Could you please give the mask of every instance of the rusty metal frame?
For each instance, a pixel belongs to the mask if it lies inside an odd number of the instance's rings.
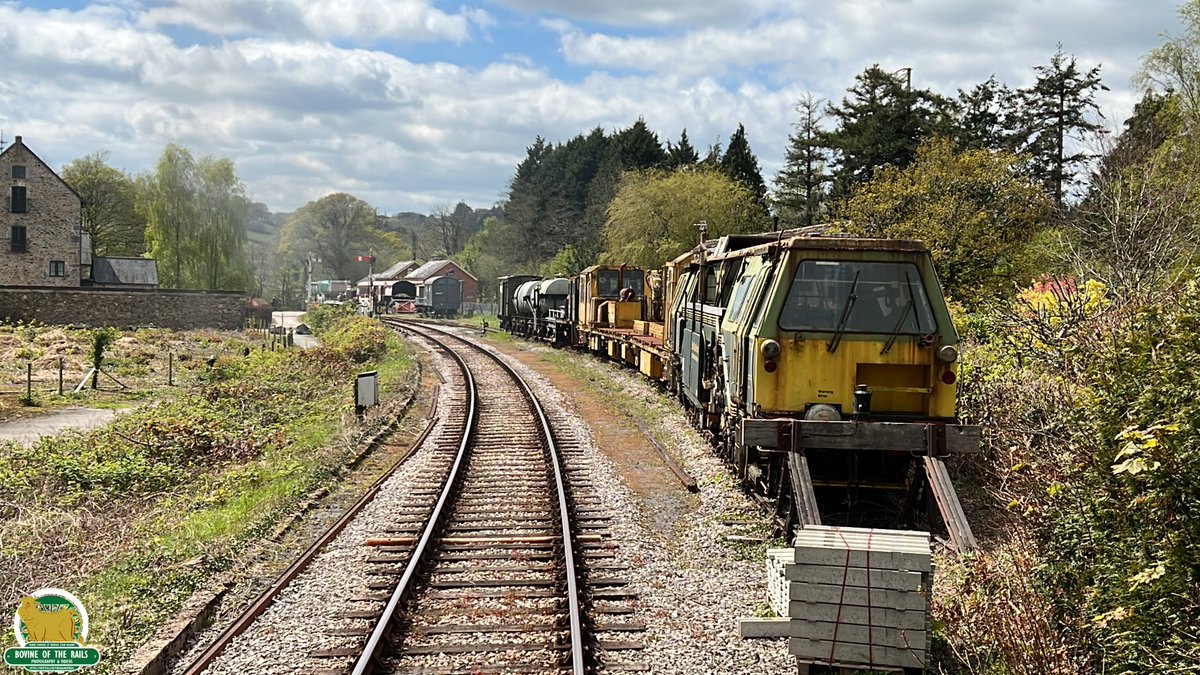
[[[974,549],[978,546],[948,473],[945,463],[941,458],[932,456],[923,457],[925,472],[932,492],[955,549],[962,552]]]

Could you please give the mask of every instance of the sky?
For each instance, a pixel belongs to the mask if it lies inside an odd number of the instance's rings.
[[[768,185],[781,167],[800,98],[808,94],[839,103],[857,75],[876,63],[888,72],[911,68],[912,86],[950,96],[994,76],[1012,88],[1029,86],[1060,45],[1084,70],[1098,65],[1106,90],[1095,97],[1106,125],[1118,131],[1140,95],[1131,82],[1145,53],[1181,29],[1176,2],[1158,0],[384,0],[0,0],[0,132],[7,143],[16,135],[54,169],[88,153],[108,152],[110,164],[134,174],[150,170],[168,142],[185,145],[197,156],[230,157],[251,198],[280,213],[334,192],[349,192],[389,215],[404,211],[428,213],[460,202],[482,209],[502,201],[516,166],[537,136],[558,144],[598,126],[611,133],[643,119],[663,143],[677,141],[683,129],[701,154],[743,125]]]

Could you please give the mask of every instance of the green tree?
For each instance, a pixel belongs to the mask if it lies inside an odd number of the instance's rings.
[[[169,288],[200,288],[246,290],[252,283],[246,251],[249,204],[243,185],[236,175],[232,161],[205,156],[197,163],[189,149],[177,144],[168,144],[154,170],[140,178],[138,210],[146,219],[146,238],[148,254],[158,261],[160,285]]]
[[[1146,92],[1134,108],[1132,116],[1125,121],[1123,130],[1112,147],[1107,149],[1101,158],[1099,167],[1096,173],[1100,176],[1108,176],[1150,159],[1169,139],[1179,134],[1184,127],[1184,116],[1181,112],[1181,100],[1175,96],[1158,95],[1153,92]]]
[[[1077,169],[1094,157],[1083,150],[1072,152],[1067,148],[1070,140],[1082,141],[1084,136],[1101,130],[1103,126],[1089,119],[1089,114],[1099,114],[1094,98],[1095,92],[1104,87],[1099,76],[1099,65],[1085,72],[1079,69],[1075,57],[1064,54],[1060,46],[1048,65],[1035,67],[1039,77],[1033,85],[1017,91],[1021,102],[1020,152],[1030,157],[1029,173],[1041,181],[1058,208],[1063,206],[1066,192],[1076,181]]]
[[[763,231],[768,227],[765,209],[746,186],[713,169],[698,168],[693,171],[674,172],[658,169],[625,172],[617,194],[608,207],[609,217],[604,229],[605,248],[599,259],[603,263],[636,265],[648,268],[658,267],[695,245],[698,235],[695,225],[702,221],[707,222],[709,236],[716,237],[728,234]]]
[[[443,254],[448,257],[452,256],[460,252],[465,246],[470,235],[470,230],[473,213],[472,208],[463,202],[459,202],[452,210],[447,204],[436,207],[431,215],[435,222],[437,231],[440,236]]]
[[[670,168],[677,169],[691,166],[697,164],[700,160],[699,155],[688,139],[686,128],[682,130],[678,144],[671,144],[668,140],[667,147],[667,151],[668,157],[667,164]]]
[[[93,153],[74,160],[63,167],[59,174],[83,200],[84,223],[82,228],[91,235],[93,253],[98,256],[141,256],[146,250],[145,230],[147,221],[137,211],[137,183],[133,177],[107,164],[109,155],[106,151]]]
[[[595,259],[602,249],[602,234],[608,219],[608,207],[618,192],[622,175],[627,171],[636,171],[665,166],[667,162],[667,155],[654,132],[650,131],[643,118],[639,118],[631,127],[618,131],[611,139],[604,158],[595,177],[588,186],[587,207],[583,223],[584,227],[577,248],[585,259]]]
[[[830,179],[826,171],[828,157],[827,152],[820,144],[823,100],[808,93],[795,107],[801,118],[794,126],[794,131],[789,136],[784,166],[776,176],[773,203],[778,216],[785,227],[811,226],[824,217],[827,210],[827,191],[826,186]]]
[[[564,277],[576,275],[586,267],[572,245],[567,245],[550,261],[541,266],[539,274],[545,277]]]
[[[729,146],[720,161],[720,167],[727,175],[745,185],[755,196],[759,203],[766,205],[766,189],[757,158],[750,148],[743,123],[739,125],[730,139]]]
[[[203,255],[197,207],[195,164],[191,151],[185,147],[173,143],[166,146],[153,172],[142,177],[140,191],[139,210],[146,220],[146,241],[148,254],[157,261],[160,285],[167,288],[193,288],[195,262]]]
[[[950,139],[934,138],[919,146],[915,161],[907,168],[891,167],[880,169],[874,179],[859,188],[845,203],[839,213],[851,222],[851,231],[868,236],[924,240],[929,248],[941,279],[949,295],[972,305],[1011,286],[1012,278],[1022,273],[1014,264],[1022,258],[1024,245],[1044,224],[1049,211],[1048,201],[1036,185],[1012,172],[1016,157],[1007,153],[979,149],[956,152]]]
[[[512,223],[497,217],[488,217],[484,221],[482,230],[472,237],[462,252],[455,256],[455,260],[478,279],[480,284],[479,297],[494,299],[496,291],[496,281],[499,276],[514,274],[526,274],[535,272],[536,268],[527,262],[523,265],[510,262],[522,258],[519,252],[525,241],[525,235],[520,228]]]
[[[856,186],[871,179],[875,172],[885,167],[904,168],[914,160],[918,145],[932,134],[949,130],[947,103],[943,98],[928,91],[911,88],[911,70],[903,79],[899,72],[889,74],[875,64],[859,75],[840,106],[830,106],[827,112],[836,124],[835,128],[822,134],[822,144],[834,154],[832,191],[835,197],[843,197],[851,193]]]
[[[293,259],[300,260],[312,253],[319,258],[323,267],[336,279],[352,279],[356,256],[371,254],[380,234],[375,208],[361,199],[345,193],[334,193],[308,203],[292,214],[282,228],[280,249]]]
[[[1183,126],[1176,100],[1144,100],[1128,123],[1126,129],[1090,181],[1088,193],[1063,226],[1069,237],[1070,262],[1078,274],[1101,280],[1118,303],[1130,301],[1151,302],[1159,295],[1170,291],[1183,276],[1193,275],[1200,243],[1200,144]]]
[[[515,256],[509,260],[514,266],[534,266],[550,258],[567,243],[574,243],[580,248],[595,250],[597,235],[588,225],[589,192],[610,150],[611,140],[597,127],[587,135],[580,135],[563,145],[553,146],[539,137],[529,149],[510,184],[509,197],[504,209],[506,221],[523,234],[524,242],[509,252]]]
[[[993,76],[984,82],[976,85],[970,91],[958,90],[958,97],[952,104],[955,126],[954,133],[959,149],[987,149],[1013,151],[1015,140],[1013,112],[1018,106],[1015,94],[1005,85],[999,82]]]
[[[195,173],[198,182],[196,211],[200,218],[200,248],[202,255],[197,261],[198,280],[202,281],[205,288],[216,289],[245,290],[253,286],[247,247],[247,227],[250,211],[250,202],[246,196],[244,186],[235,174],[233,162],[226,158],[203,157],[196,165]]]
[[[1143,56],[1142,65],[1134,80],[1146,92],[1171,93],[1179,97],[1185,113],[1194,120],[1200,119],[1200,0],[1187,0],[1177,9],[1183,28],[1182,34],[1173,36],[1165,33],[1163,43]]]

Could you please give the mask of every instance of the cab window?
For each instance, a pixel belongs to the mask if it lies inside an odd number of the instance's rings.
[[[728,320],[733,323],[739,323],[745,310],[746,303],[746,297],[754,279],[754,275],[746,274],[739,278],[733,296],[733,301],[729,304],[727,312]]]
[[[597,293],[599,297],[613,298],[618,296],[620,288],[620,279],[618,270],[613,270],[603,269],[597,271]]]
[[[850,333],[923,335],[936,332],[936,324],[917,266],[911,263],[851,261],[805,260],[799,264],[779,321],[780,329],[819,332],[835,332],[839,330]]]
[[[707,266],[704,281],[704,292],[703,303],[709,305],[715,304],[717,299],[717,269],[713,266]]]
[[[627,287],[633,289],[636,297],[640,297],[644,295],[644,274],[642,270],[623,270],[623,287]]]

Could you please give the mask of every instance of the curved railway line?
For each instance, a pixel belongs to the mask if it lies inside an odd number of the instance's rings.
[[[388,508],[386,517],[363,542],[372,549],[365,562],[371,581],[354,595],[340,615],[347,623],[327,633],[306,656],[318,671],[333,673],[435,673],[639,671],[647,668],[619,656],[642,647],[641,642],[603,638],[641,632],[645,626],[611,619],[634,612],[631,607],[613,603],[633,596],[621,588],[628,582],[610,575],[625,568],[608,563],[613,554],[607,531],[608,519],[597,499],[589,494],[588,474],[569,435],[560,450],[551,424],[528,384],[497,356],[471,342],[420,324],[390,322],[391,327],[414,336],[456,363],[458,376],[444,377],[440,434],[420,452],[429,454],[418,472],[409,476],[405,497]],[[212,664],[239,634],[270,631],[253,622],[371,497],[370,493],[206,650],[185,673],[225,672]]]

